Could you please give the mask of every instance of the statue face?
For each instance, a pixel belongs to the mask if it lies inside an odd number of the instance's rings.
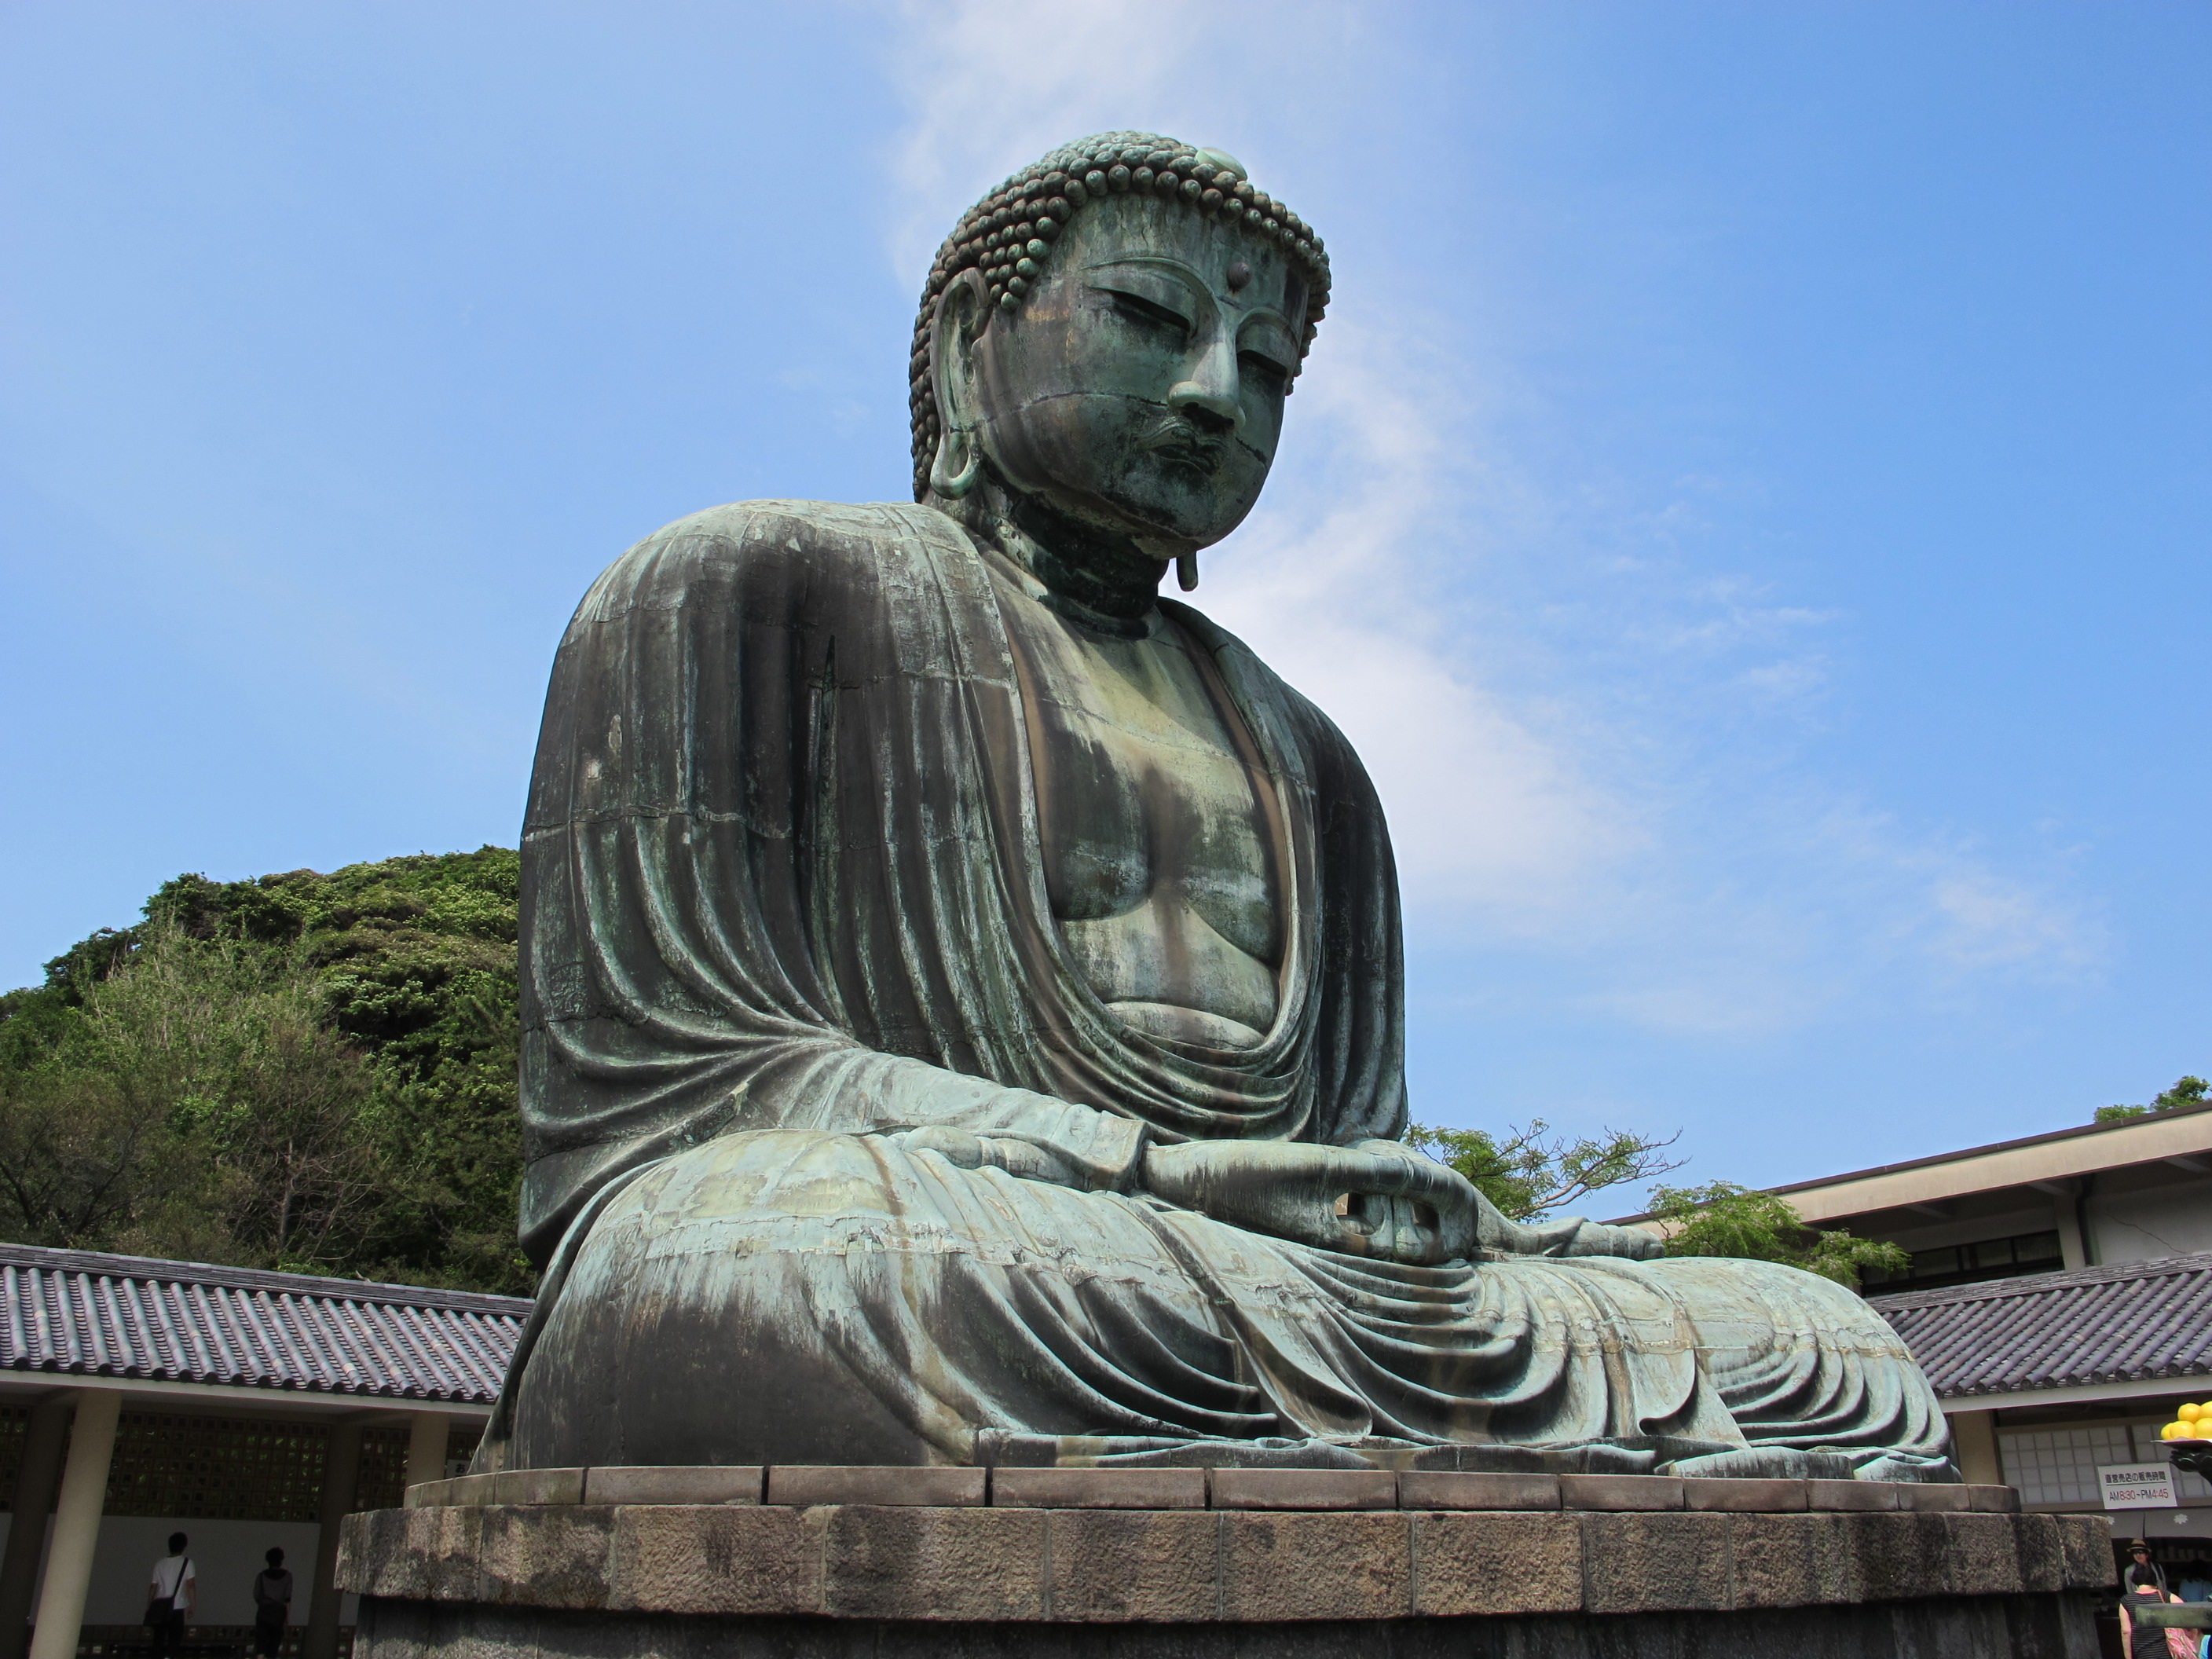
[[[1164,558],[1219,540],[1239,525],[1255,502],[1274,455],[1304,307],[1304,281],[1273,245],[1178,205],[1147,197],[1114,196],[1077,214],[1019,312],[997,315],[952,365],[940,359],[939,381],[953,410],[1007,483],[1099,530],[1133,537]]]

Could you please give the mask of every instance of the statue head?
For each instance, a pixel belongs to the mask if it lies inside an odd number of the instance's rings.
[[[1131,546],[1158,570],[1230,533],[1254,506],[1273,457],[1284,406],[1328,298],[1328,266],[1319,240],[1301,220],[1252,185],[1234,158],[1149,134],[1118,131],[1067,144],[1012,177],[969,211],[938,253],[922,299],[911,367],[915,497],[957,504],[988,478],[1022,512],[1105,545]]]

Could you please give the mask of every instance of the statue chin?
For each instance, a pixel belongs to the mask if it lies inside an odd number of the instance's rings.
[[[1407,1148],[1400,911],[1387,823],[1360,760],[1329,720],[1205,616],[1154,592],[1180,538],[1103,543],[998,496],[989,480],[954,503],[736,503],[672,524],[618,559],[585,597],[555,660],[523,837],[523,1247],[546,1272],[538,1310],[479,1454],[479,1467],[1158,1461],[1314,1462],[1533,1459],[1546,1468],[1954,1479],[1942,1407],[1897,1336],[1850,1290],[1769,1262],[1644,1257],[1654,1241],[1568,1219],[1522,1227]],[[1054,153],[969,214],[934,266],[914,355],[916,480],[987,473],[968,443],[985,395],[1120,433],[1143,410],[1173,453],[1213,456],[1224,500],[1255,494],[1328,283],[1316,239],[1224,158],[1149,134],[1111,134]]]

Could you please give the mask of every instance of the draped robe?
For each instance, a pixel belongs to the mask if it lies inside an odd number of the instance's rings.
[[[1265,1462],[1801,1471],[1950,1479],[1940,1409],[1901,1343],[1856,1297],[1820,1279],[1761,1263],[1518,1256],[1407,1267],[1252,1233],[1146,1195],[1137,1179],[1147,1142],[1244,1138],[1347,1146],[1403,1132],[1402,988],[1395,882],[1382,812],[1357,757],[1328,719],[1199,612],[1161,602],[1224,693],[1274,793],[1285,927],[1276,1020],[1255,1048],[1217,1049],[1124,1026],[1077,971],[1049,911],[1019,668],[1033,581],[933,508],[767,501],[710,509],[633,548],[588,592],[562,641],[547,701],[523,842],[523,1243],[546,1278],[482,1456],[484,1467],[671,1462]]]

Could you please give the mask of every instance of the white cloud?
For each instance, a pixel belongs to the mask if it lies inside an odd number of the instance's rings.
[[[1276,0],[1261,13],[1218,0],[1190,0],[1170,13],[1139,14],[1115,0],[890,0],[884,12],[896,25],[884,40],[883,62],[908,112],[890,164],[902,191],[889,251],[902,277],[923,270],[960,212],[1006,174],[1067,141],[1105,130],[1149,130],[1239,153],[1240,136],[1286,108],[1328,105],[1344,97],[1355,66],[1316,54],[1316,47],[1358,30],[1352,9],[1318,0]]]
[[[1391,293],[1370,269],[1362,306],[1336,307],[1291,405],[1283,463],[1254,520],[1206,557],[1199,603],[1336,719],[1365,760],[1390,815],[1411,929],[1433,943],[1542,954],[1580,981],[1565,997],[1601,1019],[1712,1042],[1798,1029],[1855,1001],[1960,997],[1979,981],[2094,972],[2102,945],[2094,919],[2054,879],[2028,880],[1990,857],[1861,806],[1805,758],[1805,737],[1833,690],[1826,639],[1848,620],[1716,568],[1717,525],[1750,484],[1723,477],[1679,477],[1656,498],[1575,471],[1577,463],[1522,459],[1500,434],[1516,374],[1509,355],[1485,362],[1449,320]],[[1144,127],[1231,148],[1303,108],[1337,107],[1367,70],[1353,52],[1267,56],[1337,16],[1327,7],[1275,8],[1272,30],[1250,31],[1247,12],[1196,3],[1168,27],[1132,27],[1126,9],[1099,3],[907,0],[885,61],[909,111],[893,163],[903,191],[890,252],[906,273],[921,268],[959,210],[1006,172],[1066,139],[1105,128]]]
[[[1305,430],[1297,447],[1328,457],[1317,477],[1281,478],[1250,522],[1207,560],[1200,603],[1333,716],[1364,758],[1389,811],[1409,905],[1476,905],[1516,928],[1534,927],[1572,905],[1596,868],[1624,854],[1640,839],[1624,807],[1594,785],[1565,750],[1481,680],[1456,629],[1452,581],[1480,556],[1468,521],[1450,508],[1462,471],[1455,414],[1438,385],[1407,360],[1417,330],[1383,333],[1356,323],[1330,325],[1326,368],[1303,380],[1289,414]]]
[[[1006,173],[1071,138],[1095,131],[1143,125],[1158,117],[1166,87],[1195,55],[1206,33],[1206,7],[1196,6],[1170,26],[1135,20],[1126,7],[1080,0],[1040,4],[1018,0],[902,0],[894,9],[902,25],[890,60],[910,112],[893,163],[905,208],[894,226],[892,253],[902,275],[924,268],[959,212]]]
[[[1963,969],[2035,966],[2062,970],[2094,962],[2100,943],[2075,906],[2057,902],[2025,884],[2010,881],[1989,870],[1970,870],[1936,879],[1927,890],[1939,923],[1929,946],[1936,954]]]

